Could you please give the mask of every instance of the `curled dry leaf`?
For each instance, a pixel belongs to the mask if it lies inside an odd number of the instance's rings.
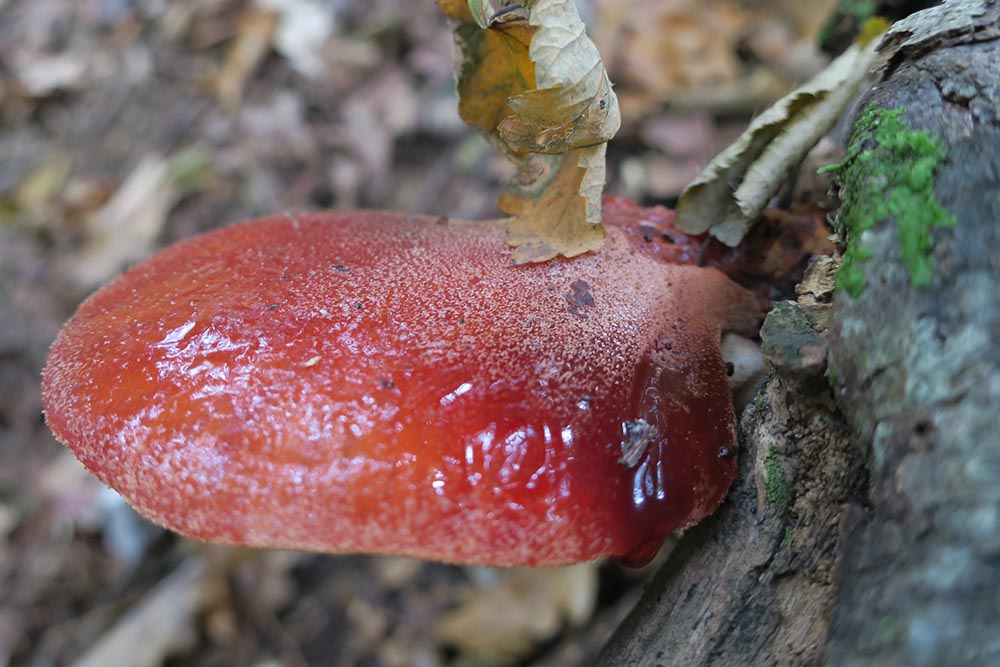
[[[123,267],[147,256],[169,213],[180,197],[171,166],[171,159],[159,155],[151,154],[144,157],[106,203],[86,218],[86,239],[81,249],[68,258],[66,269],[73,281],[85,288],[90,289],[107,280]]]
[[[571,0],[540,0],[533,5],[528,24],[537,30],[530,42],[529,56],[535,67],[536,88],[508,99],[507,103],[513,112],[502,121],[498,129],[502,140],[516,152],[559,154],[575,149],[604,144],[613,137],[621,124],[617,102],[597,48],[586,35],[585,27]]]
[[[455,66],[458,80],[459,114],[466,123],[481,133],[499,150],[512,160],[519,159],[499,137],[498,127],[508,113],[507,100],[535,87],[536,81],[534,66],[528,53],[533,31],[525,20],[505,23],[497,29],[482,30],[474,23],[462,23],[454,33],[459,56]]]
[[[677,206],[677,224],[683,231],[693,234],[708,233],[730,246],[737,245],[806,154],[832,126],[851,99],[874,60],[876,36],[885,30],[883,25],[875,33],[866,35],[815,77],[777,102],[757,117],[737,140],[715,158],[682,193]]]
[[[193,643],[195,617],[203,603],[205,593],[206,571],[204,563],[200,560],[191,558],[184,562],[135,605],[112,627],[72,663],[73,667],[154,667],[163,663],[167,656]]]
[[[536,166],[535,172],[522,167],[521,174],[530,173],[532,180],[522,186],[517,178],[500,197],[498,203],[501,209],[515,217],[507,226],[506,237],[509,244],[516,247],[512,256],[515,264],[546,261],[560,254],[569,257],[599,249],[605,238],[604,225],[587,223],[587,209],[595,205],[600,220],[600,192],[603,187],[603,161],[604,145],[576,150],[561,156],[538,155],[525,162]],[[600,181],[597,185],[596,201],[592,203],[580,194],[584,184],[593,173],[579,163],[587,160],[594,147],[600,149]]]
[[[277,24],[278,15],[273,12],[255,8],[248,10],[241,15],[237,23],[237,36],[230,45],[225,62],[215,81],[216,93],[223,106],[231,110],[238,108],[241,103],[245,84],[264,60],[270,51]]]
[[[456,651],[464,664],[520,664],[543,644],[551,641],[568,625],[579,626],[592,616],[597,598],[599,560],[564,567],[546,568],[517,568],[495,571],[496,580],[488,585],[473,587],[461,592],[460,604],[437,622],[434,632],[438,639]]]
[[[324,56],[324,48],[334,31],[336,22],[335,4],[319,0],[256,0],[257,10],[275,14],[276,20],[273,36],[273,48],[286,59],[292,68],[305,77],[312,79],[320,79],[328,74],[329,64]]]
[[[462,22],[473,22],[474,20],[467,0],[438,0],[438,5],[448,17],[454,20]]]
[[[600,200],[605,178],[605,145],[621,125],[618,104],[598,51],[587,35],[572,0],[540,0],[528,4],[527,19],[506,5],[496,10],[488,0],[471,0],[467,3],[439,0],[445,13],[462,22],[456,30],[459,112],[464,121],[482,133],[502,153],[517,164],[520,172],[499,202],[501,209],[517,218],[509,227],[508,242],[515,247],[514,263],[543,261],[558,255],[573,256],[599,248],[603,240]]]

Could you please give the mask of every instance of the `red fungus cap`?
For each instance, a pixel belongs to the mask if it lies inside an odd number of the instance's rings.
[[[668,264],[643,254],[613,225],[602,251],[570,260],[512,267],[501,221],[467,222],[376,212],[335,212],[276,216],[235,225],[178,243],[112,281],[84,303],[55,340],[42,379],[48,425],[89,469],[150,519],[188,536],[237,544],[334,552],[394,553],[452,562],[504,565],[561,564],[610,555],[635,564],[650,559],[668,533],[703,518],[721,502],[735,473],[734,415],[719,345],[720,330],[751,323],[757,302],[716,270]]]

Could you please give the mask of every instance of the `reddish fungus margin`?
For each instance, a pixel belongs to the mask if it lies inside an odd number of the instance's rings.
[[[753,326],[756,301],[716,270],[671,264],[643,253],[613,224],[603,250],[580,258],[512,267],[501,221],[467,222],[376,212],[335,212],[277,216],[238,224],[173,245],[107,285],[84,303],[55,341],[43,377],[46,417],[54,433],[104,482],[117,490],[145,516],[178,532],[205,540],[331,552],[395,553],[451,562],[509,565],[560,564],[609,555],[637,564],[650,559],[668,533],[708,515],[722,501],[734,474],[735,426],[719,339],[720,330]]]

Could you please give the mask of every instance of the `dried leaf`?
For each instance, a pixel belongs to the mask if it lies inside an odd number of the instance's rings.
[[[698,234],[707,231],[728,246],[737,245],[778,190],[812,147],[831,127],[848,103],[873,62],[876,39],[854,45],[811,80],[783,98],[762,113],[734,143],[716,157],[682,193],[677,206],[677,226],[687,233]]]
[[[65,186],[69,179],[72,166],[72,158],[66,154],[58,154],[32,171],[19,183],[14,192],[14,202],[18,209],[33,214],[42,213],[56,198],[58,194]]]
[[[194,626],[195,616],[202,605],[205,568],[201,560],[189,559],[183,563],[126,613],[124,617],[72,663],[74,667],[154,667],[163,663],[166,657],[194,641]]]
[[[604,226],[587,222],[587,209],[591,204],[581,193],[581,189],[588,180],[599,180],[597,187],[602,189],[605,144],[581,149],[558,156],[536,155],[527,160],[515,182],[498,200],[499,208],[516,217],[507,226],[507,242],[515,248],[512,255],[513,264],[521,264],[544,261],[559,255],[570,257],[601,248],[604,238]],[[528,183],[522,179],[527,173],[535,176]]]
[[[237,21],[237,34],[229,48],[225,62],[216,79],[216,93],[221,104],[229,109],[236,109],[241,102],[245,84],[249,77],[254,73],[270,51],[279,17],[274,12],[257,9],[250,9],[243,13]]]
[[[515,152],[547,153],[562,153],[575,149],[605,143],[611,139],[620,126],[620,117],[615,96],[597,48],[586,35],[584,25],[571,0],[541,0],[533,5],[529,21],[538,30],[530,43],[529,56],[535,66],[537,88],[512,98],[508,102],[515,115],[505,118],[499,129],[502,138]]]
[[[508,227],[508,241],[515,246],[514,263],[543,261],[557,255],[572,256],[601,247],[605,235],[601,223],[601,195],[605,178],[605,145],[621,125],[617,101],[598,52],[585,33],[585,27],[571,0],[539,0],[529,4],[528,19],[521,17],[511,4],[497,10],[489,0],[469,0],[468,7],[475,22],[467,22],[457,28],[459,115],[519,166],[519,174],[499,201],[500,209],[518,218]],[[459,16],[459,9],[444,0],[440,4],[451,17]],[[546,160],[541,154],[555,156]]]
[[[57,91],[85,88],[87,81],[88,62],[80,53],[69,51],[58,54],[24,56],[19,60],[14,57],[15,72],[19,82],[29,96],[38,98],[47,96]]]
[[[76,283],[89,289],[103,282],[129,264],[146,257],[163,226],[169,213],[180,196],[174,182],[170,161],[158,155],[148,155],[140,162],[107,203],[88,217],[86,226],[87,238],[80,252],[69,258],[69,270]]]
[[[449,18],[462,22],[474,22],[467,0],[437,0],[439,6]]]
[[[589,562],[561,568],[519,568],[497,572],[495,582],[468,591],[465,599],[458,607],[441,618],[435,629],[435,635],[458,652],[462,658],[458,662],[468,664],[517,664],[546,641],[550,641],[567,625],[580,625],[593,615],[597,590],[597,562]]]
[[[261,9],[276,13],[278,18],[274,42],[274,49],[288,60],[291,67],[304,76],[313,79],[319,79],[328,74],[323,49],[333,33],[336,21],[333,4],[322,0],[256,0],[255,4]]]
[[[507,24],[501,29],[481,30],[477,25],[469,23],[459,26],[455,34],[457,47],[462,56],[456,64],[459,100],[459,116],[469,125],[477,130],[509,157],[517,159],[499,138],[497,128],[509,112],[507,100],[534,88],[536,84],[534,65],[529,58],[529,47],[534,31],[524,20]]]

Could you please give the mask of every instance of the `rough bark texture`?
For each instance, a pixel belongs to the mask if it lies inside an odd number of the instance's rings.
[[[595,665],[657,667],[672,665],[833,665],[924,666],[1000,665],[1000,373],[1000,125],[1000,6],[988,0],[944,3],[885,42],[884,75],[862,103],[903,110],[909,128],[926,130],[950,151],[934,174],[937,197],[958,224],[933,231],[935,272],[932,285],[916,289],[899,257],[894,220],[884,220],[863,235],[874,256],[862,264],[869,286],[857,299],[838,292],[831,335],[831,370],[826,372],[826,340],[831,259],[815,264],[799,303],[779,304],[763,327],[765,351],[773,370],[761,394],[743,415],[740,472],[727,504],[714,516],[688,532],[638,604],[597,659]],[[831,395],[825,378],[837,377],[837,402]]]
[[[934,231],[934,282],[926,289],[915,289],[899,257],[897,226],[889,219],[866,234],[864,244],[873,249],[873,258],[863,264],[868,286],[856,300],[837,295],[830,361],[840,380],[841,404],[866,443],[870,441],[870,511],[854,508],[847,524],[829,655],[831,665],[925,666],[1000,665],[1000,356],[1000,38],[1000,5],[967,1],[961,9],[973,13],[973,27],[935,31],[927,38],[902,41],[889,63],[888,77],[862,101],[886,109],[902,108],[908,127],[927,131],[950,151],[935,173],[937,199],[956,219],[955,227]]]

